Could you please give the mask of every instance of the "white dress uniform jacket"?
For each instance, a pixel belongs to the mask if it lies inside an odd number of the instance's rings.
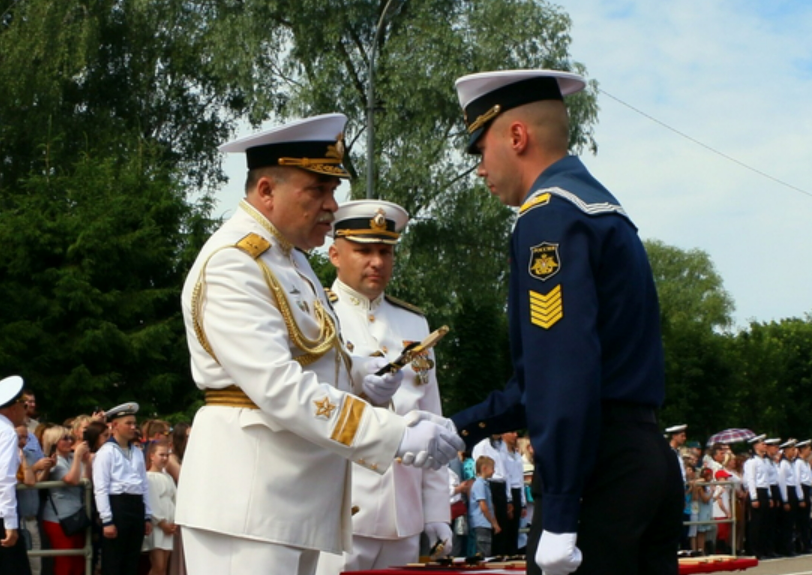
[[[260,409],[208,405],[198,410],[184,459],[177,497],[176,522],[181,525],[264,542],[336,553],[351,549],[350,459],[382,473],[393,463],[406,423],[387,410],[375,408],[351,394],[352,382],[340,341],[315,359],[301,350],[321,338],[319,331],[336,324],[324,292],[304,253],[290,246],[261,214],[243,201],[235,214],[204,245],[183,287],[182,304],[194,380],[200,388],[217,390],[236,384]],[[271,293],[274,276],[277,296],[288,302],[286,312]],[[292,323],[301,331],[298,343],[291,339]]]
[[[395,463],[383,476],[359,465],[353,466],[352,489],[352,503],[360,509],[353,517],[353,533],[376,539],[399,539],[419,534],[428,522],[450,522],[450,507],[448,495],[448,477],[445,469],[436,470],[415,468]],[[394,361],[408,343],[422,341],[429,333],[429,326],[424,316],[406,304],[383,294],[372,301],[337,279],[332,286],[332,303],[341,323],[341,333],[347,346],[355,356],[369,356],[376,352],[381,353],[390,361]],[[400,387],[393,397],[391,408],[395,413],[403,415],[413,410],[422,410],[441,415],[441,405],[436,375],[434,354],[430,349],[427,354],[418,358],[402,369],[404,376]]]

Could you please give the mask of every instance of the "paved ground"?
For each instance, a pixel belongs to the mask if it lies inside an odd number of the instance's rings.
[[[812,575],[812,555],[805,555],[800,557],[780,559],[774,559],[761,561],[758,567],[753,568],[738,572],[747,575]]]

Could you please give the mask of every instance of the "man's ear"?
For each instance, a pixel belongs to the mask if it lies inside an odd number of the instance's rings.
[[[510,139],[511,147],[517,154],[523,154],[527,149],[529,141],[529,137],[526,125],[521,122],[515,121],[508,127],[508,134]]]
[[[274,193],[276,182],[271,176],[261,176],[257,182],[255,190],[256,196],[259,202],[267,208],[270,209],[273,207]]]
[[[339,262],[340,260],[339,251],[334,242],[334,243],[329,246],[328,253],[329,259],[332,265],[337,269],[339,268]]]

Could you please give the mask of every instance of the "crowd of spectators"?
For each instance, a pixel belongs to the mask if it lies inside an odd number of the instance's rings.
[[[685,498],[682,552],[692,554],[733,553],[765,557],[790,556],[812,552],[812,441],[758,437],[734,444],[714,443],[703,450],[699,442],[687,440],[685,425],[667,436],[684,472]],[[60,521],[86,507],[84,480],[92,482],[94,455],[112,436],[103,411],[79,415],[60,423],[38,421],[35,393],[24,391],[27,423],[17,428],[21,455],[18,484],[30,487],[45,481],[61,481],[63,485],[46,489],[18,489],[20,527],[30,549],[84,549],[88,530],[66,535]],[[448,465],[453,556],[515,556],[525,553],[528,524],[532,521],[533,503],[530,487],[533,470],[533,453],[528,439],[513,432],[489,437]],[[170,424],[157,418],[142,421],[133,444],[144,451],[153,531],[141,541],[143,554],[139,572],[145,575],[184,574],[180,529],[174,523],[174,499],[190,423]],[[84,556],[57,556],[50,561],[29,555],[32,575],[84,575]],[[94,573],[99,572],[102,528],[92,497],[91,537]]]
[[[789,557],[812,552],[812,526],[810,517],[812,485],[812,440],[783,439],[761,435],[730,443],[714,443],[703,449],[699,442],[686,440],[685,426],[677,426],[682,428],[671,434],[669,440],[684,469],[685,499],[682,551],[689,554],[731,553],[752,555],[760,558]]]
[[[89,528],[69,535],[61,522],[87,506],[87,481],[92,483],[94,459],[99,449],[112,438],[104,411],[78,415],[60,423],[39,421],[35,393],[26,389],[23,393],[27,417],[26,424],[17,428],[20,452],[17,493],[20,528],[29,550],[51,549],[58,550],[84,549],[89,533],[93,550],[93,573],[101,573],[101,541],[104,536],[94,497],[90,498],[91,515]],[[146,575],[184,574],[180,532],[173,522],[175,492],[190,427],[188,423],[170,424],[160,419],[147,419],[138,427],[133,447],[143,450],[147,465],[148,493],[154,529],[141,543],[143,554],[137,571]],[[84,575],[86,560],[83,555],[56,556],[49,560],[28,554],[32,575]],[[59,480],[64,485],[36,490],[36,483]]]

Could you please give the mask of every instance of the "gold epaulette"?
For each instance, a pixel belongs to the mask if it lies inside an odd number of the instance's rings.
[[[385,299],[391,304],[401,308],[405,309],[421,316],[425,316],[425,314],[421,308],[389,295],[385,293]]]
[[[256,259],[271,247],[271,243],[260,235],[253,233],[249,233],[236,243],[236,247],[248,254],[254,259]]]
[[[329,288],[325,287],[324,291],[330,303],[335,303],[339,298],[337,294]]]

